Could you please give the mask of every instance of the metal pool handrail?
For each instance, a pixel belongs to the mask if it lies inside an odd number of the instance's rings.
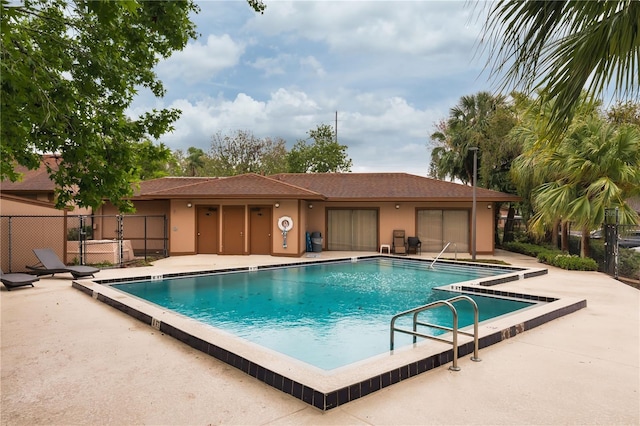
[[[448,242],[442,250],[436,257],[430,265],[430,268],[433,268],[433,266],[439,258],[441,256],[451,243],[452,242]]]
[[[441,341],[453,345],[453,364],[448,368],[453,371],[459,371],[460,369],[457,364],[458,356],[458,350],[457,337],[458,333],[465,335],[474,337],[474,354],[470,360],[477,362],[481,361],[478,355],[479,346],[478,335],[478,330],[479,314],[478,307],[475,301],[469,297],[464,295],[460,295],[449,299],[434,302],[412,309],[402,312],[393,316],[390,325],[390,350],[394,351],[394,336],[396,331],[414,336],[413,337],[413,343],[416,343],[417,337]],[[453,317],[453,328],[418,321],[417,318],[419,313],[442,306],[446,306],[451,310]],[[474,332],[470,333],[458,330],[458,314],[453,302],[464,300],[470,302],[474,310]],[[446,339],[417,332],[417,325],[429,327],[452,332],[452,342]],[[413,331],[395,327],[395,323],[398,318],[409,314],[413,314]]]

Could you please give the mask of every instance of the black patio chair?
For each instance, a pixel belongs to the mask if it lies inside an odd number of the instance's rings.
[[[418,237],[408,237],[407,242],[408,247],[407,250],[409,254],[413,253],[414,254],[421,254],[421,242]]]

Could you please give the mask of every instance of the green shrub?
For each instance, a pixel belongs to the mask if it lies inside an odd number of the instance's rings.
[[[629,249],[624,248],[620,248],[619,253],[619,268],[618,272],[619,276],[624,277],[635,279],[640,279],[640,252]]]
[[[557,256],[562,255],[563,255],[563,252],[556,250],[546,250],[540,252],[537,257],[539,261],[545,263],[549,264],[553,264],[554,261]]]
[[[525,242],[513,242],[503,243],[501,247],[507,250],[523,254],[537,258],[540,262],[570,270],[598,270],[598,264],[600,270],[604,270],[604,262],[605,254],[604,241],[597,239],[590,239],[590,258],[583,259],[575,255],[570,259],[566,259],[568,255],[550,246],[546,246]],[[640,252],[624,248],[620,248],[619,255],[619,276],[635,279],[640,279]],[[580,237],[570,236],[570,253],[578,254],[580,251]],[[565,258],[555,258],[561,255]],[[592,267],[595,261],[596,267]]]
[[[507,250],[523,254],[534,257],[538,257],[542,253],[552,250],[546,247],[534,244],[522,242],[509,242],[503,244],[502,247]]]
[[[594,271],[598,269],[598,264],[594,259],[588,258],[583,258],[563,252],[559,250],[552,248],[529,243],[515,242],[503,243],[503,249],[520,253],[537,258],[540,262],[565,269],[572,270],[579,270]]]
[[[594,259],[588,258],[582,258],[578,256],[566,254],[559,254],[554,257],[550,264],[564,269],[571,270],[575,270],[596,271],[598,268],[598,264]]]

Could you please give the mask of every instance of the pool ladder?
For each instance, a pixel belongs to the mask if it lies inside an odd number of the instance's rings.
[[[399,313],[392,317],[390,325],[390,350],[394,351],[394,336],[396,331],[399,332],[412,335],[414,345],[418,337],[440,341],[453,344],[453,364],[448,368],[453,371],[459,371],[458,362],[458,333],[468,336],[474,336],[474,353],[470,360],[477,362],[481,361],[478,355],[479,344],[478,341],[478,322],[479,316],[478,307],[475,301],[468,296],[462,295],[445,300],[438,301]],[[418,315],[422,312],[444,306],[448,307],[453,315],[453,328],[418,321]],[[458,313],[453,303],[462,300],[468,301],[472,306],[474,310],[474,328],[473,333],[470,333],[458,330]],[[417,325],[429,327],[452,332],[452,341],[436,336],[424,334],[417,331]],[[413,314],[413,330],[402,329],[395,326],[396,319],[410,314]]]

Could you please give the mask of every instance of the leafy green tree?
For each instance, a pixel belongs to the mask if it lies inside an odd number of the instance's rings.
[[[609,109],[606,114],[608,121],[615,124],[631,124],[640,127],[640,104],[635,102],[628,101],[626,102],[618,102]]]
[[[286,172],[287,168],[286,158],[288,153],[286,147],[286,141],[281,138],[277,138],[274,140],[266,136],[263,140],[265,148],[260,161],[261,165],[260,169],[260,173],[267,175]]]
[[[211,173],[216,176],[230,176],[248,173],[273,174],[286,171],[286,151],[284,139],[258,138],[248,131],[239,130],[229,135],[218,132],[212,137],[211,156]]]
[[[171,150],[162,143],[157,145],[148,140],[146,140],[134,145],[134,149],[136,153],[136,162],[138,166],[138,175],[141,180],[155,179],[169,175],[171,170],[175,167],[176,160]]]
[[[308,132],[309,136],[306,140],[298,140],[287,156],[288,172],[293,173],[318,173],[341,172],[350,172],[353,161],[347,156],[347,145],[341,145],[335,140],[333,128],[329,125],[323,124]],[[310,139],[314,139],[311,144],[306,143]]]
[[[180,149],[177,149],[172,152],[173,160],[170,162],[169,173],[170,176],[182,176],[186,173],[184,171],[185,169],[185,164],[186,160],[184,151]]]
[[[0,50],[2,57],[0,64],[1,107],[0,126],[0,179],[19,179],[15,169],[17,164],[34,170],[39,164],[42,153],[56,153],[63,161],[57,170],[49,170],[50,178],[56,184],[57,206],[62,207],[74,203],[83,207],[98,207],[106,198],[124,212],[133,207],[126,199],[133,193],[131,184],[140,179],[135,144],[147,138],[157,138],[169,130],[180,113],[174,109],[152,110],[130,121],[125,114],[139,88],[147,88],[157,97],[164,96],[164,88],[153,70],[158,61],[185,47],[188,41],[196,37],[195,25],[188,16],[200,10],[193,1],[24,0],[19,3],[0,0],[1,29]],[[250,1],[255,10],[261,11],[265,6],[259,1]]]
[[[638,76],[638,59],[640,55],[640,2],[631,0],[615,1],[535,1],[503,0],[491,3],[482,42],[488,42],[493,77],[500,80],[503,88],[523,90],[527,95],[542,89],[542,101],[551,103],[552,107],[547,123],[551,136],[558,136],[569,124],[575,113],[575,107],[579,104],[582,91],[586,88],[591,100],[612,87],[615,95],[637,97],[640,87]]]

